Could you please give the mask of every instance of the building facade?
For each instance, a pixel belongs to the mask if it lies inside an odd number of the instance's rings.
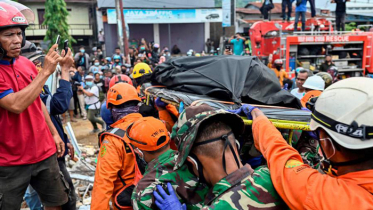
[[[97,31],[95,22],[96,8],[96,0],[65,0],[67,5],[67,9],[70,14],[67,19],[67,23],[69,24],[70,28],[70,35],[78,42],[73,45],[74,51],[78,50],[79,46],[85,46],[89,53],[92,46],[96,45],[97,35],[96,31]],[[19,2],[30,8],[34,12],[35,16],[35,20],[26,30],[26,34],[27,40],[31,41],[37,44],[42,44],[47,31],[47,26],[41,25],[44,21],[45,7],[45,0],[19,0]]]
[[[215,0],[196,0],[180,1],[168,0],[160,1],[138,0],[127,0],[123,2],[123,11],[125,19],[130,44],[136,47],[135,43],[143,39],[149,42],[159,43],[161,48],[166,47],[171,50],[174,45],[178,46],[182,53],[186,52],[190,49],[200,52],[205,49],[205,42],[210,37],[211,29],[211,25],[222,22],[222,12],[221,8],[215,8]],[[115,0],[98,0],[98,6],[103,25],[103,29],[105,36],[105,46],[107,55],[110,55],[118,45],[118,33],[117,16],[115,8]]]

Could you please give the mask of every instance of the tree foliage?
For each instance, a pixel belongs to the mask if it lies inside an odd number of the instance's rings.
[[[69,13],[66,8],[66,4],[64,0],[46,0],[45,5],[45,12],[43,25],[47,26],[47,32],[44,41],[48,41],[49,40],[51,41],[50,46],[54,44],[58,35],[60,35],[61,39],[60,40],[59,49],[63,49],[63,44],[64,40],[68,39],[69,41],[69,46],[71,49],[71,43],[76,43],[76,40],[69,34],[69,30],[70,26],[67,22],[67,18],[69,14]]]
[[[345,24],[345,30],[347,31],[351,31],[357,28],[357,26],[355,22],[351,22],[347,24]]]

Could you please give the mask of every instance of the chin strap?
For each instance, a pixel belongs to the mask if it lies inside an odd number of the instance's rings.
[[[358,164],[369,160],[373,159],[372,157],[367,156],[353,160],[349,161],[341,162],[336,162],[332,161],[328,158],[327,157],[321,145],[320,144],[320,148],[324,158],[325,159],[321,160],[321,167],[324,172],[329,175],[336,176],[338,175],[332,170],[337,168],[335,167],[341,166],[345,166]]]

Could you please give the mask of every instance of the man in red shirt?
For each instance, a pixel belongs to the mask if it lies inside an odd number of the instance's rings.
[[[28,24],[26,18],[17,8],[1,1],[0,3],[0,118],[0,209],[13,210],[19,209],[26,189],[29,184],[37,191],[40,198],[46,209],[60,209],[61,205],[67,202],[68,187],[59,172],[57,157],[64,154],[64,144],[52,123],[45,105],[41,101],[39,95],[47,79],[55,70],[58,63],[64,68],[69,68],[68,56],[71,56],[71,50],[67,53],[66,58],[62,58],[56,50],[57,45],[52,46],[45,58],[44,69],[39,74],[33,63],[20,55],[21,49],[25,42],[24,31]]]

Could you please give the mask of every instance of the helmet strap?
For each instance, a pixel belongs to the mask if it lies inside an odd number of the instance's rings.
[[[313,110],[313,112],[311,116],[312,119],[326,127],[331,130],[340,134],[353,138],[359,139],[362,141],[369,140],[373,138],[373,127],[371,126],[360,125],[360,127],[356,121],[353,121],[350,125],[340,122],[334,120],[320,113],[315,110]]]
[[[327,158],[326,154],[322,146],[320,144],[320,149],[325,159],[321,160],[321,167],[324,172],[329,175],[336,176],[338,175],[331,169],[336,169],[336,167],[340,166],[344,166],[353,165],[365,162],[365,161],[372,160],[373,158],[368,156],[364,156],[364,157],[349,161],[341,162],[335,162],[330,160],[330,158]]]
[[[217,141],[219,141],[223,140],[224,142],[224,146],[222,158],[222,162],[223,168],[226,174],[227,174],[226,167],[226,163],[225,152],[228,146],[229,146],[230,149],[232,153],[238,168],[240,168],[239,160],[235,152],[234,153],[234,149],[228,138],[230,134],[231,136],[233,133],[231,130],[229,133],[217,138],[208,140],[201,142],[196,143],[195,142],[194,147],[210,143]]]

